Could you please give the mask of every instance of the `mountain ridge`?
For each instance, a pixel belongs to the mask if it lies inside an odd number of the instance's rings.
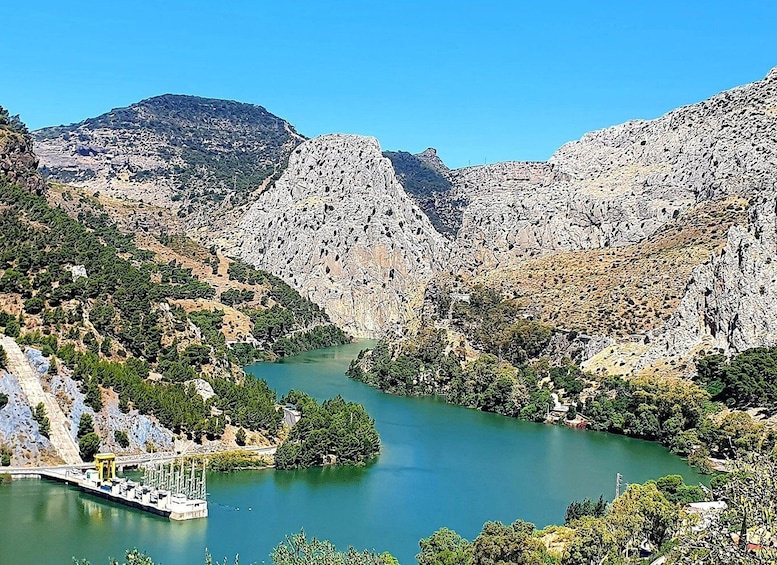
[[[307,164],[307,171],[296,166],[251,189],[246,203],[218,208],[223,214],[216,220],[204,213],[199,222],[184,214],[177,229],[192,230],[195,238],[207,245],[214,243],[288,278],[303,293],[325,302],[340,322],[359,335],[371,335],[416,319],[407,309],[434,273],[464,271],[473,276],[519,268],[532,258],[561,253],[574,253],[597,250],[631,248],[708,202],[747,197],[773,186],[777,178],[777,158],[772,141],[777,140],[777,67],[762,80],[729,90],[698,103],[675,109],[654,120],[635,120],[589,133],[560,147],[547,162],[507,162],[449,170],[432,149],[420,153],[386,152],[394,158],[387,169],[377,157],[361,160],[372,141],[357,136],[342,147],[334,134],[302,142],[305,151],[314,146],[317,157]],[[362,233],[358,244],[383,248],[394,233],[404,232],[399,272],[407,268],[407,284],[383,295],[390,268],[381,267],[369,278],[378,284],[366,285],[364,275],[353,275],[362,260],[375,264],[376,256],[360,254],[345,257],[353,242],[334,240],[335,222],[339,225],[338,235]],[[418,216],[407,207],[400,226],[365,231],[364,219],[346,211],[381,208],[387,199],[404,201],[407,195],[423,210]],[[329,198],[323,190],[341,185],[337,199],[330,199],[319,215],[303,203]],[[303,240],[308,253],[318,247],[322,258],[294,259]],[[729,226],[738,212],[721,207],[721,225]],[[435,182],[413,179],[414,171],[431,174]],[[428,229],[428,219],[448,236],[442,239]],[[269,248],[270,232],[275,239],[271,255],[262,256]],[[326,173],[314,179],[310,172],[325,167]],[[278,182],[289,192],[290,200],[278,190]],[[307,214],[307,221],[291,218],[298,213]],[[360,303],[367,305],[359,315],[353,315]],[[392,189],[396,182],[402,185],[404,194]],[[558,276],[547,284],[560,285]],[[703,253],[692,261],[707,260]],[[416,270],[417,258],[425,265]],[[678,279],[672,288],[686,284]],[[424,248],[424,256],[412,258]]]

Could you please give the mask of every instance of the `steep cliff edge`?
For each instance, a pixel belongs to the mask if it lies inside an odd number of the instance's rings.
[[[691,206],[707,200],[747,194],[772,187],[777,179],[777,68],[763,80],[727,91],[700,103],[676,109],[653,121],[634,121],[588,134],[560,148],[547,163],[508,162],[452,171],[453,195],[467,202],[458,237],[461,263],[491,267],[512,265],[523,256],[560,250],[591,249],[625,245],[641,241]]]
[[[25,125],[20,121],[18,116],[12,116],[0,105],[0,177],[12,183],[17,184],[36,194],[42,194],[45,189],[45,184],[38,173],[38,160],[32,149],[33,140]]]
[[[276,183],[258,195],[240,223],[239,229],[220,242],[231,253],[286,280],[327,310],[334,322],[355,335],[368,336],[380,335],[399,321],[409,293],[417,287],[417,283],[443,267],[447,249],[446,243],[419,208],[412,202],[398,181],[389,160],[383,157],[377,140],[368,137],[334,134],[308,140],[292,153],[286,170]]]
[[[727,354],[739,353],[749,348],[777,345],[777,286],[777,194],[772,191],[760,196],[757,202],[750,210],[748,227],[734,226],[730,228],[726,246],[708,262],[694,269],[680,305],[667,323],[655,333],[650,349],[641,357],[639,367],[661,358],[685,357],[703,348],[709,350],[718,349]]]

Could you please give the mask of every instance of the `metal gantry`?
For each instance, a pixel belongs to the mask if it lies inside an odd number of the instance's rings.
[[[204,462],[201,471],[197,472],[196,463],[193,459],[188,469],[185,462],[182,458],[179,464],[173,461],[166,465],[147,466],[144,471],[143,484],[148,487],[162,491],[168,491],[174,494],[181,495],[193,500],[205,500],[207,495],[206,478],[206,466]]]

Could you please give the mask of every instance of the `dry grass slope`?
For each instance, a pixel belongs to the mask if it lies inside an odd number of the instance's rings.
[[[602,334],[620,338],[643,334],[662,325],[677,308],[693,268],[709,259],[711,254],[724,246],[729,226],[746,224],[747,201],[739,197],[704,203],[686,212],[643,242],[625,247],[557,253],[527,259],[514,268],[493,271],[482,276],[482,282],[500,287],[502,291],[517,298],[536,311],[542,321],[588,334]]]

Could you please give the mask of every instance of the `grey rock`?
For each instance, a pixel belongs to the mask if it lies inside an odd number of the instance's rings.
[[[777,193],[771,192],[761,195],[750,211],[750,219],[748,227],[733,226],[729,231],[726,246],[708,262],[694,270],[678,309],[663,327],[656,331],[651,341],[651,347],[642,357],[639,366],[645,366],[660,358],[684,357],[697,352],[718,350],[727,354],[734,354],[753,347],[777,345],[777,233]]]
[[[510,162],[453,170],[454,195],[468,202],[458,237],[461,264],[488,267],[505,266],[528,254],[625,245],[641,241],[689,207],[701,201],[771,189],[777,179],[777,73],[773,70],[764,80],[726,91],[698,104],[679,108],[651,121],[637,120],[584,135],[580,140],[562,146],[547,163]]]
[[[294,150],[285,173],[277,182],[256,198],[240,224],[240,231],[232,242],[223,242],[228,250],[249,262],[284,279],[325,309],[335,323],[357,336],[378,336],[400,319],[409,292],[434,271],[443,268],[448,246],[420,209],[409,198],[396,178],[389,160],[383,157],[375,138],[335,134],[309,140]]]
[[[38,425],[32,416],[32,410],[21,386],[15,376],[0,369],[0,392],[8,396],[8,404],[0,410],[0,444],[10,447],[12,454],[12,465],[20,466],[40,463],[42,455],[46,452],[53,454],[54,450],[48,440],[40,434]]]

